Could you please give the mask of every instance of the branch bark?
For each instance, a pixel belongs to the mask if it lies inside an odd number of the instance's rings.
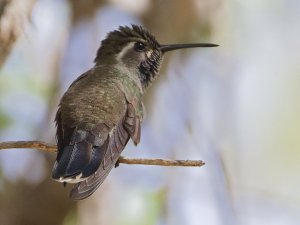
[[[203,161],[199,160],[175,160],[155,159],[151,159],[133,158],[129,158],[120,156],[118,163],[127,164],[138,164],[147,165],[168,166],[175,166],[196,167],[200,167],[204,165],[205,164]],[[57,152],[57,146],[52,144],[48,144],[40,141],[11,141],[9,142],[0,142],[0,150],[9,149],[22,148],[31,149],[35,149],[46,152]]]

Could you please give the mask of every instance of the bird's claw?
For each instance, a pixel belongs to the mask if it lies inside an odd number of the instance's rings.
[[[115,164],[115,168],[119,167],[120,162],[119,159],[118,159]]]

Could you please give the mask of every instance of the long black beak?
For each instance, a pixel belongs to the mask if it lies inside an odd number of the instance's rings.
[[[188,48],[205,47],[216,47],[220,45],[208,43],[192,43],[190,44],[175,44],[165,45],[161,45],[159,49],[163,52],[173,51],[174,50]]]

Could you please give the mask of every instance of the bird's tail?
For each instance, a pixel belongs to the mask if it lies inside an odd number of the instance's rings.
[[[68,145],[61,147],[63,149],[59,149],[59,153],[52,172],[52,178],[61,182],[76,183],[83,180],[87,177],[93,174],[99,167],[103,159],[104,154],[107,149],[107,141],[106,141],[100,145],[96,145],[94,135],[86,131],[77,130],[74,136],[75,140]]]
[[[100,166],[97,171],[86,179],[75,185],[70,193],[70,197],[75,200],[80,200],[88,197],[95,192],[105,179],[111,170],[115,165],[120,156],[120,155],[123,150],[129,139],[129,135],[125,128],[124,128],[122,123],[120,123],[108,138],[108,142],[107,149]]]

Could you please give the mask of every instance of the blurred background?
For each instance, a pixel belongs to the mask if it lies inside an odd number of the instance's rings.
[[[93,66],[93,60],[101,41],[107,33],[120,25],[141,24],[153,33],[161,43],[210,42],[220,44],[218,48],[184,50],[170,53],[165,59],[159,77],[145,96],[147,115],[142,126],[142,138],[139,147],[128,144],[123,155],[130,157],[182,159],[201,159],[207,163],[201,168],[169,168],[122,164],[113,171],[96,193],[86,200],[75,203],[68,198],[70,188],[51,180],[50,175],[56,154],[47,154],[33,150],[6,150],[0,152],[0,225],[57,225],[88,225],[92,224],[103,225],[197,225],[201,224],[218,225],[232,225],[299,224],[300,218],[300,136],[300,62],[300,1],[294,0],[259,1],[223,0],[65,0],[1,0],[0,5],[0,65],[0,141],[39,140],[55,144],[54,118],[59,99],[74,79]],[[3,39],[7,25],[19,27],[13,34]]]

